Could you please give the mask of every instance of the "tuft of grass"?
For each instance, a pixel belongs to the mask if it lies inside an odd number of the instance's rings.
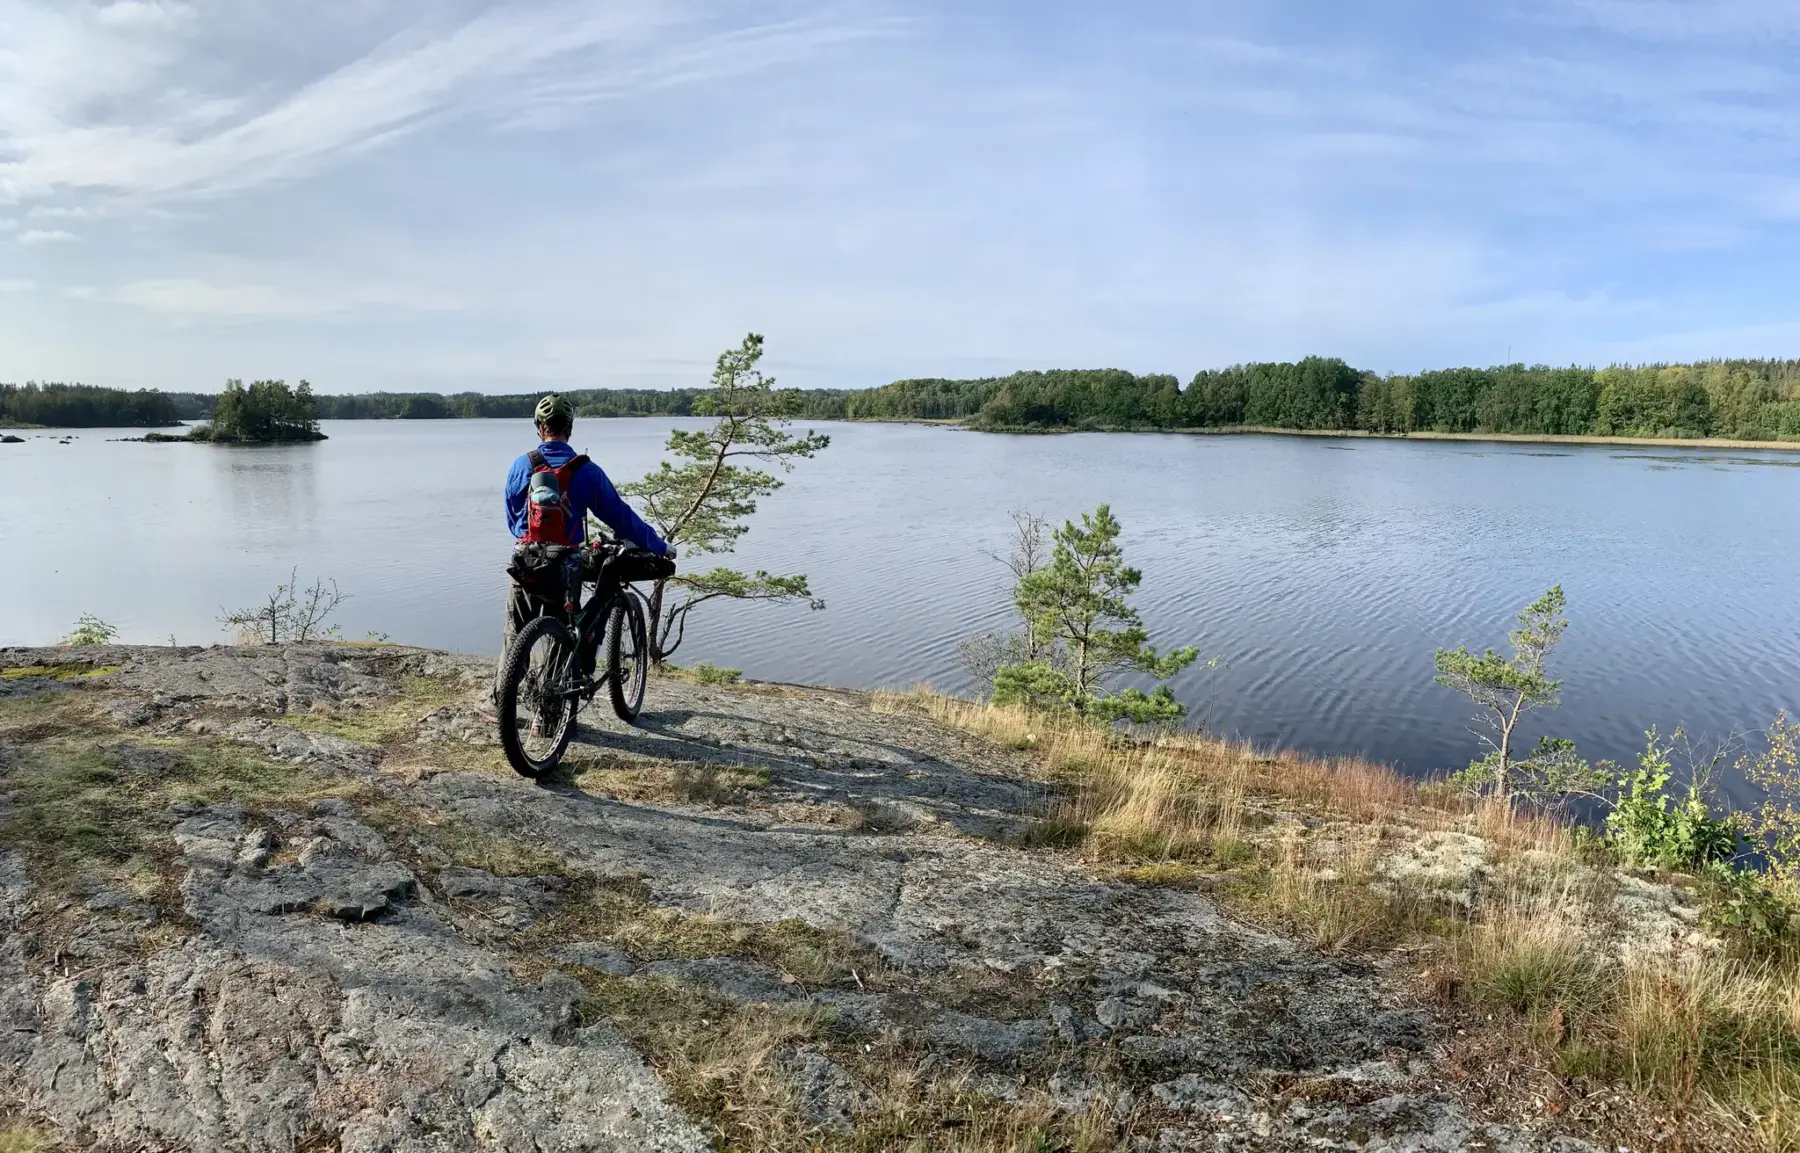
[[[72,662],[66,662],[53,665],[26,666],[0,670],[0,679],[40,678],[61,681],[84,679],[109,675],[118,672],[122,666],[112,665],[98,666]]]
[[[1368,840],[1343,847],[1327,861],[1312,861],[1307,844],[1290,828],[1272,865],[1258,872],[1232,891],[1246,907],[1283,927],[1296,932],[1324,953],[1342,953],[1385,947],[1438,926],[1421,897],[1407,888],[1381,882],[1374,871],[1380,844]]]
[[[1529,1018],[1548,1017],[1560,1006],[1565,1022],[1572,1013],[1584,1016],[1605,1012],[1612,988],[1587,953],[1587,932],[1575,918],[1514,910],[1495,915],[1471,929],[1464,942],[1462,962],[1468,974],[1467,987],[1478,1002]]]
[[[835,1031],[829,1016],[809,1006],[747,1006],[659,979],[609,977],[584,971],[578,975],[590,993],[580,1006],[585,1022],[610,1021],[642,1051],[683,1108],[709,1128],[719,1148],[734,1153],[900,1153],[1107,1153],[1125,1147],[1129,1128],[1105,1117],[1061,1115],[1045,1094],[1028,1094],[1018,1103],[993,1102],[971,1091],[971,1069],[937,1068],[924,1072],[926,1053],[908,1044],[900,1030],[860,1043]],[[848,1134],[824,1129],[804,1117],[796,1084],[783,1060],[801,1046],[826,1056],[864,1084],[869,1093]]]
[[[603,755],[593,756],[581,755],[564,762],[570,775],[578,779],[593,770],[605,770],[604,780],[583,782],[584,789],[636,803],[735,805],[743,803],[752,795],[768,788],[772,777],[767,767],[750,765],[719,765],[691,762],[630,760]]]
[[[1492,1010],[1544,1064],[1562,1074],[1614,1081],[1670,1110],[1702,1119],[1722,1147],[1785,1151],[1800,1148],[1800,973],[1791,962],[1749,960],[1713,952],[1661,957],[1640,954],[1624,961],[1598,944],[1579,910],[1580,897],[1540,892],[1470,927],[1455,957],[1469,998],[1478,1006]]]
[[[1160,861],[1126,869],[1119,874],[1120,878],[1134,884],[1162,887],[1191,888],[1197,884],[1201,876],[1200,871],[1190,864],[1174,861]]]
[[[660,981],[610,977],[583,971],[580,975],[590,993],[579,1007],[584,1023],[611,1022],[636,1043],[683,1106],[711,1127],[720,1144],[727,1149],[802,1148],[815,1129],[802,1115],[797,1084],[780,1067],[783,1053],[819,1033],[818,1011],[807,1008],[741,1006],[719,997]]]
[[[1140,739],[1076,719],[1036,714],[1019,707],[983,704],[919,691],[905,694],[875,694],[872,707],[881,712],[917,712],[1005,747],[1042,752],[1046,773],[1053,779],[1083,779],[1111,766],[1120,776],[1144,765],[1146,754],[1155,753],[1151,761],[1193,781],[1208,781],[1249,794],[1283,798],[1361,819],[1377,819],[1398,809],[1464,811],[1452,797],[1427,798],[1416,784],[1388,767],[1352,758],[1321,758],[1287,752],[1268,754],[1247,744],[1187,733]]]
[[[0,843],[21,848],[33,859],[41,878],[71,882],[102,875],[141,889],[152,883],[144,879],[161,871],[172,851],[167,838],[169,805],[179,801],[202,805],[234,800],[252,809],[289,808],[320,797],[357,795],[362,786],[353,780],[324,774],[310,767],[277,762],[250,747],[215,739],[124,741],[103,730],[80,733],[55,730],[23,746],[0,772],[0,789],[10,793],[15,804],[0,826]]]
[[[665,666],[665,671],[670,675],[697,685],[718,687],[737,684],[741,681],[743,674],[741,669],[719,666],[704,661],[688,667]]]
[[[305,713],[291,713],[278,718],[280,722],[303,731],[321,733],[372,746],[388,747],[409,742],[416,737],[419,723],[430,713],[467,695],[468,689],[461,684],[434,677],[410,676],[403,679],[400,695],[365,704],[341,704]]]
[[[55,1143],[43,1131],[33,1127],[0,1125],[0,1153],[46,1153],[53,1148]]]
[[[1042,847],[1065,849],[1077,847],[1085,843],[1089,832],[1088,826],[1077,817],[1052,816],[1033,822],[1024,829],[1016,841],[1023,847],[1038,848]]]

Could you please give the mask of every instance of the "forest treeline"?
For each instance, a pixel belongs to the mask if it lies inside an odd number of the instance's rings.
[[[1591,368],[1512,365],[1383,375],[1358,370],[1336,358],[1308,358],[1298,362],[1255,363],[1199,372],[1183,389],[1172,375],[1136,375],[1118,370],[1021,372],[1007,377],[964,381],[914,380],[849,395],[848,417],[961,419],[985,428],[1264,428],[1385,433],[1437,432],[1666,437],[1722,437],[1753,440],[1800,439],[1800,360],[1739,360]]]
[[[1800,439],[1800,360],[1732,360],[1594,368],[1512,365],[1384,375],[1356,369],[1340,359],[1314,357],[1295,362],[1251,363],[1197,373],[1184,387],[1175,376],[1108,369],[1028,371],[980,379],[908,379],[865,390],[782,390],[789,413],[803,419],[952,420],[987,429],[1170,429],[1247,427],[1327,431],[1484,433],[1669,437],[1723,437],[1749,440]],[[194,393],[126,392],[61,384],[0,385],[0,423],[70,426],[163,424],[208,417],[214,398]],[[318,419],[529,418],[538,393],[499,394],[382,393],[314,397]],[[707,390],[592,389],[569,392],[580,417],[687,416]]]
[[[143,390],[129,391],[77,384],[29,382],[23,385],[0,384],[0,425],[35,425],[53,427],[159,427],[176,425],[180,420],[201,418],[210,413],[216,396]]]

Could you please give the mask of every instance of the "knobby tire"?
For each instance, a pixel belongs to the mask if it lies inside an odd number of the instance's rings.
[[[608,627],[607,658],[609,696],[616,716],[628,723],[635,723],[641,712],[646,690],[648,669],[648,643],[644,611],[638,596],[625,589],[614,607]]]
[[[566,625],[553,617],[541,616],[529,622],[515,637],[503,659],[497,705],[501,744],[508,762],[520,775],[534,779],[554,770],[561,760],[574,731],[579,699],[571,697],[563,700],[551,719],[551,748],[543,756],[533,757],[521,740],[518,724],[521,691],[526,691],[531,668],[531,656],[539,641],[549,634],[553,659],[548,673],[557,681],[568,680],[576,649],[576,638]],[[527,722],[536,724],[541,713],[535,701],[526,703],[534,715]]]

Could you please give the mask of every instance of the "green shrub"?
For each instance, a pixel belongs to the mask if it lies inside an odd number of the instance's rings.
[[[1634,767],[1619,772],[1615,805],[1606,822],[1608,841],[1627,865],[1691,870],[1728,859],[1737,848],[1737,834],[1730,819],[1712,816],[1706,797],[1706,782],[1702,773],[1696,772],[1687,785],[1685,796],[1677,798],[1670,788],[1672,743],[1660,742],[1654,728],[1646,734],[1647,744]]]
[[[1784,940],[1793,922],[1794,909],[1787,896],[1771,886],[1763,875],[1754,871],[1737,869],[1724,862],[1715,862],[1704,870],[1703,877],[1712,885],[1710,919],[1714,926],[1756,948],[1772,946]]]
[[[118,634],[118,628],[91,614],[83,613],[74,628],[60,643],[66,646],[85,646],[109,644]]]

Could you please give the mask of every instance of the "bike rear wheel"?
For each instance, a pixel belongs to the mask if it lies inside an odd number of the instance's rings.
[[[609,694],[615,714],[622,720],[632,724],[640,716],[646,689],[649,659],[645,615],[640,599],[628,589],[622,592],[612,612],[608,630],[607,655]]]
[[[556,768],[573,733],[579,701],[570,691],[577,676],[574,664],[576,637],[563,623],[552,617],[537,617],[520,630],[503,658],[498,706],[501,745],[509,763],[519,774],[533,779]]]

